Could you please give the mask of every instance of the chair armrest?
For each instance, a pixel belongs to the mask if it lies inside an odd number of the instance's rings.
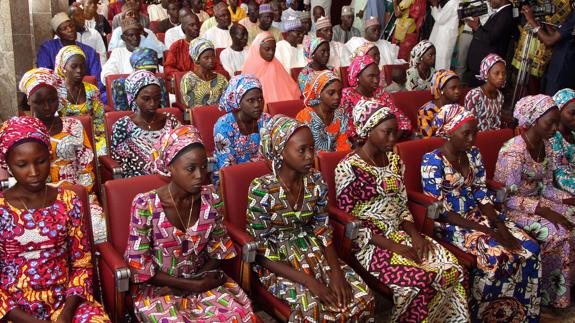
[[[231,239],[236,243],[242,246],[242,261],[247,263],[251,263],[255,262],[258,246],[258,244],[253,237],[248,234],[244,231],[229,223],[225,223],[228,233]]]
[[[123,172],[120,163],[111,158],[108,154],[103,156],[99,156],[98,158],[101,166],[107,169],[109,173],[111,173],[114,179],[123,178]]]
[[[96,244],[95,248],[99,256],[100,262],[106,265],[110,270],[114,272],[115,278],[115,286],[117,292],[127,292],[129,288],[130,271],[127,263],[123,257],[116,251],[112,244],[108,242],[103,242],[105,243]]]
[[[427,217],[433,220],[439,218],[440,213],[443,212],[443,207],[442,203],[438,201],[434,198],[419,192],[409,190],[407,191],[408,199],[411,201],[426,207],[428,212],[426,213]]]
[[[361,224],[356,218],[344,211],[339,209],[331,204],[328,208],[328,212],[331,218],[339,222],[345,226],[345,237],[351,240],[357,238]]]
[[[489,190],[493,191],[495,194],[495,202],[498,203],[504,203],[507,198],[510,194],[511,193],[510,189],[503,184],[499,182],[495,181],[491,179],[487,179],[486,183]]]

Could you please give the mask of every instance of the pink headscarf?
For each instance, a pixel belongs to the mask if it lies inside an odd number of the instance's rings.
[[[372,64],[376,64],[374,59],[368,55],[363,55],[361,56],[357,56],[352,62],[348,69],[349,73],[348,74],[348,80],[350,87],[354,87],[358,85],[358,80],[359,76],[363,70],[365,70],[368,66]]]
[[[50,152],[51,148],[50,137],[44,124],[38,118],[27,116],[10,118],[0,125],[0,168],[9,169],[6,161],[7,155],[11,148],[19,143],[34,140],[43,144],[47,147]]]
[[[300,99],[301,93],[297,84],[285,70],[281,63],[274,57],[271,62],[264,60],[260,54],[260,50],[261,42],[267,38],[274,37],[268,32],[263,32],[257,35],[250,48],[242,70],[242,74],[253,74],[258,78],[262,85],[264,99],[266,103]]]

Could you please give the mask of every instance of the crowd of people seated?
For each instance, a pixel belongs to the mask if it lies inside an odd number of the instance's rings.
[[[0,322],[120,322],[124,314],[140,322],[259,322],[254,308],[262,309],[279,319],[291,322],[375,322],[377,293],[392,300],[391,322],[540,322],[542,311],[569,308],[575,275],[575,0],[560,0],[555,11],[541,18],[527,4],[517,8],[522,18],[519,30],[509,0],[488,0],[488,12],[479,17],[458,18],[459,0],[355,0],[335,11],[330,0],[118,0],[114,1],[80,0],[52,18],[50,27],[55,36],[38,47],[36,64],[20,78],[18,89],[25,96],[18,115],[0,124]],[[111,211],[108,192],[115,183],[140,183],[158,180],[158,185],[144,189],[135,184],[123,218],[129,225],[120,232]],[[109,261],[105,246],[113,244],[115,280],[107,283],[101,264]],[[530,60],[529,81],[521,84],[514,75]],[[120,269],[125,268],[130,283],[119,289]],[[527,40],[537,50],[516,54]],[[487,150],[476,141],[480,136],[492,146]],[[235,171],[237,182],[223,175]]]

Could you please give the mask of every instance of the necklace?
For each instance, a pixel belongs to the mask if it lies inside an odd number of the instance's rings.
[[[38,208],[42,208],[46,204],[47,194],[47,185],[45,185],[45,189],[43,201],[40,207]],[[29,209],[28,207],[24,201],[20,196],[19,198],[19,200],[23,205],[27,212],[28,211],[29,213]]]
[[[77,95],[78,96],[74,97],[72,91],[69,91],[69,95],[72,100],[71,99],[72,104],[78,105],[79,104],[78,102],[81,95],[82,88],[80,87],[78,90]]]
[[[156,116],[155,114],[152,119],[149,123],[148,123],[143,116],[140,115],[142,119],[146,125],[148,129],[149,132],[151,129],[152,124],[155,122]]]
[[[299,204],[300,196],[302,192],[303,186],[303,180],[299,186],[299,190],[297,195],[296,198],[295,204],[293,209],[296,210],[300,209],[298,208]],[[278,178],[281,183],[285,189],[288,193],[292,193],[290,189],[285,183],[279,175],[278,174]],[[303,203],[303,198],[302,201]]]
[[[536,148],[530,141],[527,135],[525,134],[522,135],[528,145],[532,147],[531,148],[535,150]],[[541,159],[542,151],[543,153],[544,149],[539,149],[539,151],[537,153],[537,157],[536,161],[539,162]]]
[[[363,146],[362,147],[362,151],[363,151],[365,155],[372,164],[373,166],[378,167],[379,167],[369,155],[365,149],[365,145]]]
[[[191,216],[194,208],[195,201],[193,198],[192,203],[192,204],[190,208],[189,215],[187,223],[187,225],[185,225],[180,214],[176,203],[171,191],[171,189],[172,181],[168,186],[168,191],[172,202],[176,211],[176,213],[179,219],[182,226],[183,226],[186,232],[190,225]]]

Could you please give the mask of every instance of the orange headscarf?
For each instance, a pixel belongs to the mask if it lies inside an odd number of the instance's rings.
[[[263,32],[257,35],[250,48],[242,70],[242,74],[253,74],[258,78],[262,85],[263,96],[266,103],[300,99],[301,93],[297,84],[285,70],[281,63],[274,57],[271,62],[264,60],[260,54],[260,46],[263,40],[267,38],[274,37],[268,32]]]

